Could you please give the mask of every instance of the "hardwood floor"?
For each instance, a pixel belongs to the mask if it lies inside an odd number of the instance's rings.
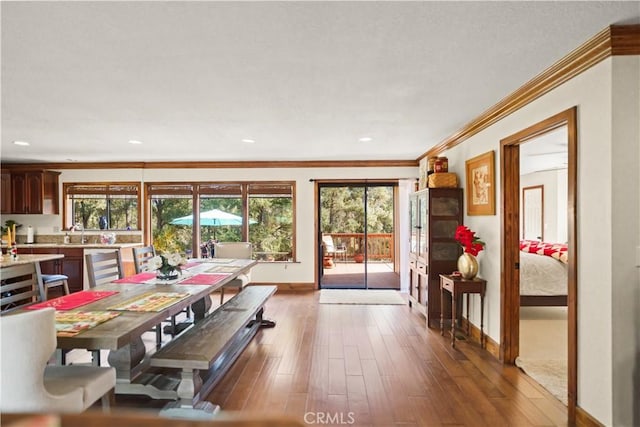
[[[457,349],[451,349],[448,334],[442,337],[437,329],[425,330],[423,317],[410,310],[408,306],[342,305],[318,304],[319,292],[276,294],[267,303],[264,316],[277,322],[276,328],[261,330],[240,357],[224,379],[207,398],[224,410],[278,413],[285,413],[307,425],[400,426],[543,426],[566,425],[567,409],[560,402],[515,367],[502,365],[476,344],[461,340],[456,343]],[[116,405],[132,406],[132,400],[118,397]]]

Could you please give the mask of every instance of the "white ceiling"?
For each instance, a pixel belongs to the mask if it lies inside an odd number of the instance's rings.
[[[2,162],[132,161],[343,160],[413,160],[610,24],[640,23],[640,2],[267,2],[83,2],[0,2],[2,29],[2,149]],[[13,145],[15,139],[32,143],[27,147]],[[126,143],[131,139],[142,141],[141,146]],[[372,142],[358,142],[361,137],[372,137]],[[253,144],[240,142],[245,138],[256,140]]]
[[[520,145],[519,156],[520,154],[520,174],[523,175],[535,172],[564,169],[568,169],[568,130],[567,126],[563,126],[552,131],[550,131],[531,139]]]

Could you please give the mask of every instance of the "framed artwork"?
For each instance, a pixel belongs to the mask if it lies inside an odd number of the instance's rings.
[[[490,151],[466,161],[466,182],[467,204],[467,215],[495,215],[495,184],[494,161],[494,151]]]

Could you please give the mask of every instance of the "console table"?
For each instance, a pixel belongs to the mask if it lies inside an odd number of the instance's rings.
[[[440,321],[441,335],[444,335],[444,292],[447,291],[452,295],[451,302],[451,344],[455,349],[455,325],[457,316],[456,311],[458,297],[466,294],[466,307],[467,327],[466,334],[469,335],[469,294],[480,294],[481,304],[480,331],[480,344],[483,349],[484,345],[483,321],[484,303],[484,299],[486,288],[486,280],[475,278],[470,280],[466,280],[459,276],[446,275],[440,274],[440,280],[441,302],[441,317]]]

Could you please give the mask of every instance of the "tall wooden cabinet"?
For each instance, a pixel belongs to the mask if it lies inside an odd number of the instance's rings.
[[[438,325],[440,318],[440,303],[439,274],[449,274],[457,269],[457,260],[462,252],[460,245],[454,238],[457,226],[462,224],[463,218],[463,206],[462,189],[456,188],[430,188],[413,193],[410,198],[410,275],[410,282],[409,305],[422,313],[427,319],[427,326]],[[445,317],[450,317],[450,301],[445,301]]]

